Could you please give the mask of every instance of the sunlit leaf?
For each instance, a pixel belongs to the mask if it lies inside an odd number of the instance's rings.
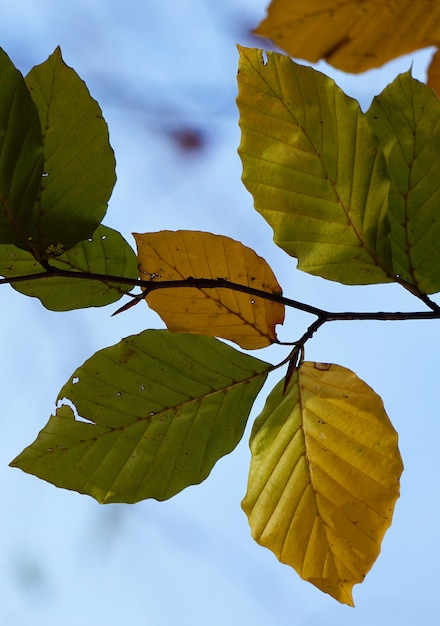
[[[243,164],[243,182],[253,195],[255,207],[274,229],[274,241],[291,255],[297,257],[299,269],[347,284],[363,284],[389,282],[392,278],[387,213],[389,178],[379,144],[357,102],[344,94],[331,79],[310,68],[298,65],[282,54],[270,53],[266,64],[260,50],[240,48],[239,83],[238,103],[242,136],[239,151]]]
[[[440,41],[440,5],[432,0],[402,0],[391,2],[380,0],[313,0],[272,0],[268,10],[268,15],[258,27],[256,33],[272,40],[291,56],[314,62],[324,59],[335,67],[347,72],[361,72],[381,65],[394,58],[413,51],[433,45]]]
[[[214,338],[149,330],[122,340],[119,344],[98,352],[77,369],[60,392],[58,400],[62,404],[31,446],[27,447],[11,464],[61,487],[92,495],[100,502],[134,502],[147,498],[166,499],[190,485],[203,482],[218,459],[232,451],[241,439],[252,404],[266,377],[270,365],[235,350]]]
[[[45,62],[33,68],[26,78],[26,82],[39,112],[43,136],[45,160],[44,166],[46,175],[41,179],[41,192],[34,209],[35,218],[38,223],[38,244],[42,250],[62,247],[66,249],[91,236],[104,217],[109,199],[116,179],[114,154],[109,143],[108,129],[99,105],[91,96],[85,84],[74,71],[64,63],[58,47]]]
[[[434,54],[428,69],[427,76],[427,84],[430,88],[434,90],[438,97],[440,97],[440,51],[436,50],[438,51]]]
[[[138,251],[140,278],[157,282],[168,280],[181,280],[189,277],[214,279],[221,278],[268,292],[280,295],[281,289],[269,265],[251,249],[230,238],[197,231],[163,231],[158,233],[135,234]],[[265,347],[276,340],[275,326],[284,321],[284,305],[228,289],[177,288],[153,291],[147,297],[148,305],[160,315],[170,331],[188,332],[221,337],[232,341],[246,349]]]
[[[29,231],[33,208],[41,182],[43,167],[43,153],[41,131],[38,113],[21,74],[14,66],[6,54],[0,48],[0,243],[6,243],[28,248]]]
[[[438,209],[440,201],[440,101],[430,88],[411,77],[409,72],[396,78],[373,102],[367,114],[372,128],[380,140],[392,182],[389,204],[389,219],[391,227],[392,251],[394,272],[424,293],[440,292],[440,217]]]
[[[252,456],[247,493],[242,505],[249,519],[253,537],[257,542],[273,551],[279,560],[292,566],[300,576],[341,602],[352,605],[352,586],[362,581],[378,556],[383,536],[390,524],[395,503],[399,495],[399,478],[403,468],[397,445],[397,436],[384,410],[381,399],[351,371],[336,365],[305,362],[296,373],[285,395],[283,391],[284,381],[279,382],[269,396],[263,411],[254,424],[250,443]]]
[[[133,250],[124,239],[119,232],[101,225],[90,238],[79,243],[62,254],[50,260],[52,266],[59,269],[87,273],[94,273],[136,279],[138,274],[137,265],[137,258]],[[39,298],[46,308],[56,311],[63,311],[94,306],[104,306],[118,300],[122,295],[131,290],[133,286],[99,280],[66,278],[53,276],[35,280],[13,283],[12,286],[21,293]],[[30,253],[12,246],[2,245],[0,249],[0,274],[8,278],[42,273],[46,271]]]

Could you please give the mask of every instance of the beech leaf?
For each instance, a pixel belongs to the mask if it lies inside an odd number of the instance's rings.
[[[247,493],[241,505],[248,517],[254,539],[260,544],[272,550],[280,561],[293,567],[300,576],[343,603],[353,605],[352,586],[362,581],[378,556],[383,536],[390,524],[395,503],[399,495],[399,480],[403,467],[397,444],[397,435],[386,414],[380,397],[351,371],[337,365],[304,362],[294,375],[287,392],[283,395],[284,380],[278,383],[269,396],[262,412],[255,422],[250,441],[252,456]]]
[[[401,55],[436,44],[440,41],[440,5],[432,0],[402,0],[391,2],[380,0],[347,0],[343,2],[336,0],[272,0],[268,10],[268,15],[256,29],[256,34],[270,39],[291,56],[314,62],[323,59],[335,67],[346,72],[362,72],[379,66]]]
[[[239,151],[243,166],[243,182],[254,198],[255,207],[274,229],[274,241],[289,254],[298,258],[298,269],[349,285],[389,282],[393,280],[387,212],[390,182],[381,148],[357,102],[344,94],[331,79],[311,68],[298,65],[284,55],[268,52],[266,64],[260,50],[240,48],[238,107],[240,111],[241,141]]]
[[[197,231],[163,231],[155,233],[134,234],[138,250],[140,278],[156,282],[191,278],[224,279],[281,296],[281,289],[269,265],[251,249],[230,238]],[[201,289],[185,287],[181,288],[156,290],[148,294],[146,299],[149,306],[159,314],[169,330],[176,332],[187,332],[220,337],[234,342],[246,349],[262,348],[276,341],[275,326],[284,322],[284,305],[225,288]]]
[[[32,221],[33,209],[41,183],[43,168],[43,153],[41,129],[37,109],[29,93],[22,75],[14,66],[4,51],[0,49],[0,244],[4,243],[32,249],[32,244],[29,239],[33,232]]]
[[[430,88],[415,79],[408,72],[399,76],[374,100],[367,114],[371,127],[380,140],[392,182],[389,201],[389,216],[394,273],[424,293],[440,292],[440,217],[438,211],[440,200],[440,127],[438,121],[440,117],[440,100]]]
[[[43,134],[45,175],[41,180],[41,190],[34,208],[35,218],[38,228],[35,238],[43,254],[50,254],[53,249],[67,249],[91,236],[103,219],[115,181],[115,158],[109,142],[108,128],[98,104],[91,96],[85,84],[73,69],[67,66],[62,59],[61,52],[59,48],[43,63],[34,67],[26,77],[26,83],[38,110]]]
[[[148,498],[163,500],[171,497],[186,487],[204,481],[219,458],[231,452],[241,439],[253,403],[266,378],[270,365],[240,352],[213,338],[151,330],[126,338],[114,346],[99,351],[78,368],[60,392],[58,399],[60,406],[33,443],[10,464],[58,486],[90,495],[102,503],[119,502],[131,503]]]
[[[66,252],[51,259],[49,264],[58,269],[87,273],[95,273],[137,279],[137,256],[119,232],[101,225],[90,238],[77,244]],[[107,280],[78,279],[53,276],[46,276],[41,279],[12,283],[12,287],[24,295],[37,297],[48,310],[63,311],[88,307],[104,306],[119,300],[122,295],[132,290],[132,286],[119,283],[112,283]],[[42,273],[46,271],[30,253],[12,246],[0,246],[0,274],[8,278]]]

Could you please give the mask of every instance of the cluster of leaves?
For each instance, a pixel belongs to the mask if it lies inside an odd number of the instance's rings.
[[[306,362],[303,349],[308,339],[328,320],[353,318],[353,314],[331,313],[285,298],[271,268],[254,251],[229,238],[191,231],[136,234],[137,255],[119,233],[101,224],[115,180],[114,158],[102,113],[75,72],[66,66],[59,50],[23,78],[3,51],[0,55],[0,266],[1,280],[26,295],[39,298],[46,308],[57,311],[110,304],[127,295],[130,299],[119,312],[143,300],[161,316],[168,330],[144,330],[96,353],[74,372],[58,394],[57,408],[34,442],[10,463],[53,484],[95,497],[100,502],[135,502],[147,498],[163,500],[205,479],[218,459],[234,449],[242,437],[253,403],[270,373],[287,364],[287,373],[276,383],[252,429],[250,443],[252,455],[247,492],[242,504],[255,538],[314,585],[344,603],[352,604],[352,585],[362,581],[377,557],[398,496],[402,465],[394,429],[377,394],[348,369],[335,364]],[[397,282],[427,305],[426,317],[440,317],[440,309],[428,296],[440,290],[440,221],[437,214],[440,104],[434,92],[405,73],[376,98],[366,114],[327,77],[282,55],[241,48],[238,79],[243,182],[254,197],[255,207],[273,227],[275,242],[307,272],[349,285]],[[248,351],[278,343],[275,327],[283,322],[286,305],[299,308],[317,317],[280,364],[269,364],[218,340],[224,338]],[[331,43],[333,53],[310,53],[333,58],[344,46]],[[379,314],[359,314],[356,319],[380,319]],[[274,0],[273,6],[283,10],[292,3]]]

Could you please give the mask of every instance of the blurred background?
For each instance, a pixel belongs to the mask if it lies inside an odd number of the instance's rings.
[[[350,626],[436,624],[440,606],[437,580],[438,560],[439,408],[437,355],[440,345],[438,322],[360,322],[327,324],[307,346],[307,360],[331,361],[352,369],[381,395],[399,437],[405,470],[393,525],[384,539],[381,555],[363,584],[354,588],[355,610],[341,605],[308,584],[253,541],[240,502],[245,492],[250,457],[247,442],[252,421],[264,405],[264,392],[256,402],[244,440],[233,453],[218,462],[207,481],[163,503],[149,500],[136,505],[99,505],[89,497],[63,491],[7,465],[34,438],[53,412],[58,391],[77,366],[98,350],[146,328],[162,328],[161,320],[143,304],[111,319],[110,315],[118,306],[65,313],[50,313],[37,301],[2,286],[0,407],[2,442],[0,453],[0,624],[9,626],[146,625],[150,626],[327,625]],[[348,288],[295,271],[295,262],[273,244],[271,230],[252,207],[252,199],[241,183],[241,166],[236,150],[240,140],[236,104],[237,44],[267,48],[267,42],[250,34],[263,18],[269,0],[180,0],[176,1],[24,0],[3,4],[0,14],[0,45],[24,75],[60,45],[67,64],[75,68],[103,109],[116,155],[118,179],[104,224],[119,230],[133,246],[131,233],[171,229],[197,229],[230,236],[249,246],[269,262],[287,296],[330,310],[419,310],[423,307],[396,285]],[[427,49],[360,76],[347,76],[323,64],[317,65],[365,108],[395,75],[412,67],[413,75],[423,80],[432,51]],[[292,341],[300,337],[312,319],[290,310],[279,338]],[[281,360],[287,353],[275,346],[261,353],[264,360]],[[279,371],[266,384],[267,393],[280,377]]]

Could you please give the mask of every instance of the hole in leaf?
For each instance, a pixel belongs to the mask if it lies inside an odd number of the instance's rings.
[[[96,423],[92,420],[80,415],[79,414],[75,405],[69,398],[65,397],[58,400],[57,405],[57,409],[63,406],[69,406],[73,413],[75,421],[83,422],[89,424],[94,424]]]

